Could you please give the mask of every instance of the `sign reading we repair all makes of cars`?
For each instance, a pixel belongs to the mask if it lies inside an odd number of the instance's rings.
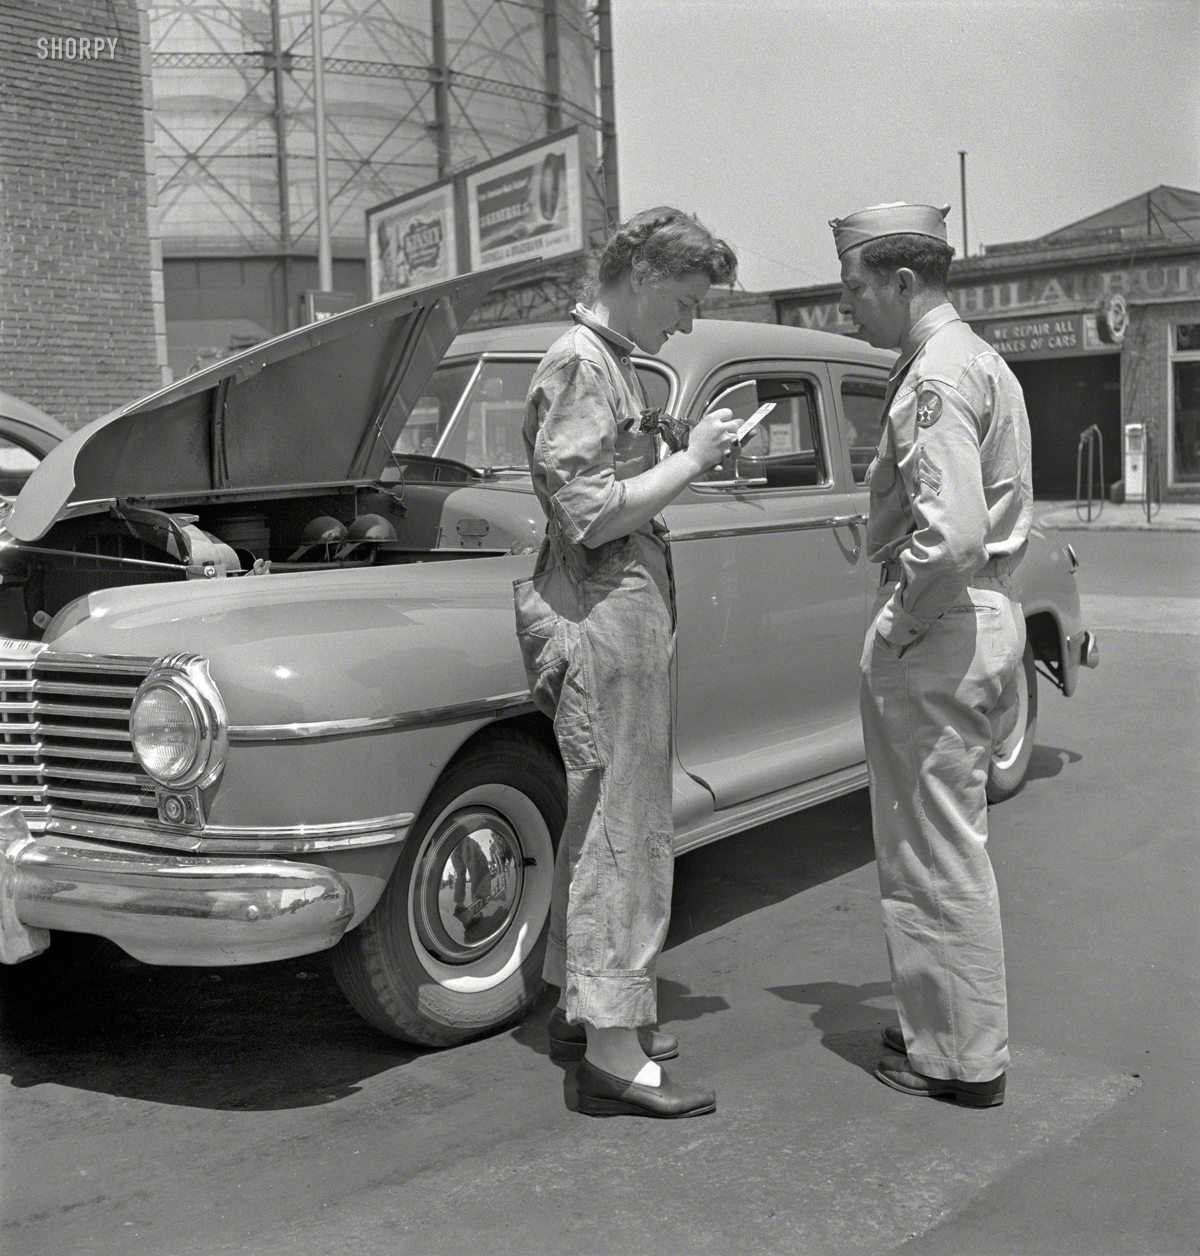
[[[1097,336],[1094,317],[1090,329],[1086,324],[1087,316],[1079,314],[979,324],[974,329],[1004,357],[1037,354],[1044,356],[1059,354],[1075,354],[1082,351],[1104,348]]]

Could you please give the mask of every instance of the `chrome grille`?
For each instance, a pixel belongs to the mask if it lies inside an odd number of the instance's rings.
[[[157,815],[154,785],[135,759],[129,733],[129,711],[137,688],[151,668],[152,660],[99,658],[46,653],[34,663],[34,693],[40,738],[45,801],[54,816],[118,820],[152,818]]]
[[[129,710],[138,687],[151,668],[154,660],[48,652],[42,643],[0,639],[0,806],[20,805],[32,831],[43,830],[52,816],[90,821],[134,823],[157,816],[154,786],[135,759],[129,733]]]
[[[41,648],[36,643],[5,641],[0,645],[0,806],[21,806],[31,830],[44,830],[49,809],[45,800],[41,763],[41,746],[36,718],[34,661]]]

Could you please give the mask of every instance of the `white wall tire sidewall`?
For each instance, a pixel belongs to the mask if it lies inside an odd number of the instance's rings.
[[[1019,736],[1013,740],[1004,759],[998,762],[994,755],[989,759],[986,792],[988,802],[995,803],[1004,801],[1018,792],[1024,784],[1035,743],[1038,713],[1037,678],[1036,664],[1031,645],[1027,641],[1020,665],[1019,698],[1021,706],[1018,721]]]
[[[413,951],[421,967],[433,982],[452,995],[479,994],[496,988],[517,973],[539,942],[549,911],[554,862],[554,844],[543,817],[535,802],[515,787],[498,782],[477,785],[452,799],[427,828],[418,855],[413,862],[405,895],[407,924]],[[537,861],[526,867],[521,898],[510,926],[495,947],[477,961],[461,965],[446,964],[429,953],[420,940],[416,924],[413,889],[425,850],[450,814],[472,805],[489,807],[506,817],[519,837],[524,855]]]

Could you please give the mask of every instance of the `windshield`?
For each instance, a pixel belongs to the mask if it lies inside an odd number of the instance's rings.
[[[454,459],[478,469],[527,469],[527,460],[522,435],[526,396],[538,360],[531,359],[522,361],[484,360],[480,370],[449,428],[445,432],[436,451],[438,456]]]
[[[443,365],[437,369],[410,413],[394,447],[395,454],[432,454],[448,424],[476,366],[476,361]]]
[[[484,359],[465,397],[458,402],[476,364],[454,364],[440,368],[409,419],[396,452],[435,452],[438,457],[453,459],[480,470],[529,469],[522,433],[528,390],[539,359],[531,357],[520,361]],[[671,391],[668,379],[656,370],[638,365],[637,369],[650,406],[665,408]],[[416,421],[424,434],[436,429],[440,436],[435,447],[404,442]]]

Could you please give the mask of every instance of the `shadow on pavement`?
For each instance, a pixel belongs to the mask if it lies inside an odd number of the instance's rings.
[[[769,988],[769,992],[789,1002],[814,1006],[810,1022],[820,1031],[822,1046],[872,1075],[883,1051],[880,1035],[884,1025],[898,1023],[893,1011],[872,1005],[871,1000],[891,1000],[891,982],[873,982],[858,986],[832,981]]]
[[[688,853],[677,861],[671,925],[666,944],[668,950],[740,917],[783,900],[874,861],[869,797],[866,788]]]
[[[141,964],[104,940],[57,933],[47,953],[14,967],[0,969],[0,1068],[18,1088],[48,1083],[170,1104],[230,1110],[271,1110],[328,1103],[353,1092],[362,1080],[425,1054],[368,1027],[346,1003],[321,956],[253,966],[222,968],[169,968]]]
[[[171,968],[142,964],[104,940],[58,933],[47,953],[12,968],[0,967],[0,1069],[18,1087],[54,1084],[155,1102],[224,1110],[269,1110],[321,1105],[353,1094],[363,1080],[429,1054],[390,1038],[364,1023],[347,1004],[321,955],[268,964],[219,968]],[[873,860],[866,790],[772,823],[683,856],[678,863],[669,948]],[[726,1006],[720,997],[693,994],[678,982],[660,982],[660,1020],[690,1021]],[[512,1034],[518,1043],[547,1055],[546,1020],[557,993],[549,990]]]
[[[1068,766],[1080,762],[1083,756],[1077,752],[1058,747],[1035,744],[1030,759],[1026,780],[1034,780],[1052,778],[1058,775]]]

